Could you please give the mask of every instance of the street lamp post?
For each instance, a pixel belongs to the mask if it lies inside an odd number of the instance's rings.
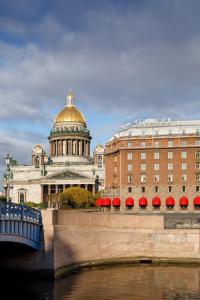
[[[10,199],[10,179],[12,179],[12,173],[10,169],[10,166],[12,158],[9,155],[8,153],[5,159],[6,166],[6,168],[7,166],[6,171],[4,175],[5,180],[6,179],[7,187],[7,191],[6,195],[7,197],[7,202],[11,201],[10,200],[9,197]]]

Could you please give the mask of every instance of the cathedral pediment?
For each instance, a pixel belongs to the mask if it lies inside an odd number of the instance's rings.
[[[50,179],[85,179],[87,178],[88,180],[88,177],[82,175],[78,173],[73,172],[68,170],[66,170],[50,176],[47,177]]]

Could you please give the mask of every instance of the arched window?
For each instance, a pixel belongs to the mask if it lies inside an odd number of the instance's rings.
[[[40,164],[39,160],[39,156],[36,156],[35,159],[35,166],[39,166],[39,162]]]
[[[25,201],[24,193],[20,193],[19,197],[20,203],[21,204],[23,204]]]

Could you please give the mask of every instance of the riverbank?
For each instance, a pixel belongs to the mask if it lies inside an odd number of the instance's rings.
[[[39,251],[29,251],[18,254],[13,253],[7,258],[1,256],[0,261],[1,266],[33,272],[45,274],[52,274],[56,279],[60,277],[83,268],[91,268],[102,265],[111,265],[127,263],[137,264],[145,263],[160,264],[158,263],[200,264],[200,229],[191,227],[181,228],[179,219],[177,228],[165,228],[166,222],[164,215],[141,215],[80,211],[75,210],[65,211],[46,210],[42,211],[43,229],[41,237],[41,245]],[[187,221],[189,215],[183,216]],[[168,223],[172,226],[174,219]]]

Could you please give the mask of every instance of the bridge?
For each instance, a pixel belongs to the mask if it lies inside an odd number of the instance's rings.
[[[10,202],[5,202],[1,201],[0,204],[0,243],[17,243],[25,245],[30,247],[36,250],[38,250],[40,246],[40,234],[42,223],[41,212],[38,210],[33,208],[27,207],[23,205]]]

